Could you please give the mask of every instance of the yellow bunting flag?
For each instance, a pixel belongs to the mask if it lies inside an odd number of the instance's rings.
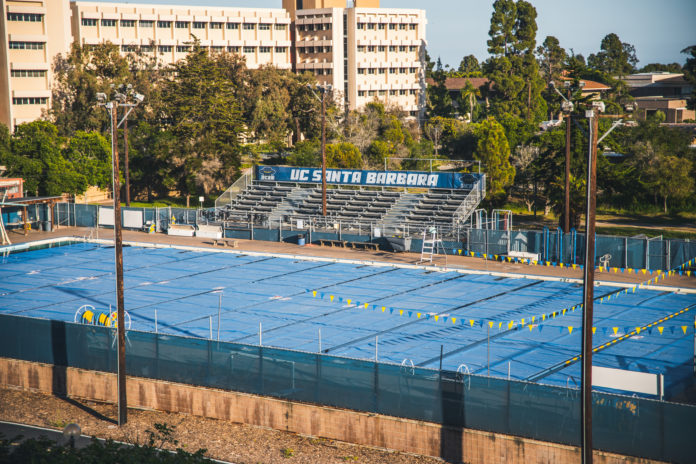
[[[453,324],[456,324],[456,318],[454,317],[451,318]]]
[[[561,263],[563,262],[559,263],[559,265],[562,269],[563,267],[563,263]]]
[[[530,332],[531,332],[534,326],[533,324],[529,324],[529,327],[528,325]]]
[[[640,333],[641,329],[640,327],[636,327],[635,330],[638,335]]]
[[[500,322],[498,324],[498,329],[501,330],[502,326],[502,324],[504,323]],[[695,324],[696,326],[696,321]]]
[[[534,265],[537,265],[537,260],[532,260],[532,264]]]
[[[532,320],[531,318],[533,324],[535,321],[535,316],[532,316]]]
[[[599,266],[599,272],[602,272],[603,270],[603,266]]]
[[[508,329],[510,329],[514,326],[514,322],[512,321],[511,320],[508,324]]]
[[[316,297],[317,293],[317,291],[313,291],[313,297]]]
[[[644,275],[648,272],[647,271],[646,269],[643,269],[641,270]]]
[[[567,311],[567,309],[563,309],[562,312],[564,316]]]
[[[574,327],[572,326],[568,326],[569,334],[573,334],[572,333]]]
[[[576,264],[572,264],[572,269],[576,269]]]
[[[420,318],[421,317],[421,313],[417,313],[417,318]]]
[[[347,299],[347,304],[350,305],[352,300],[351,299]]]
[[[545,321],[546,315],[547,314],[543,314],[542,317],[542,321]]]
[[[402,314],[403,316],[404,310],[400,310],[399,313],[400,317]]]
[[[604,297],[600,298],[600,303],[603,303],[604,298],[602,298]]]
[[[592,329],[592,333],[595,334],[596,332],[596,330],[597,328],[593,326]]]
[[[525,324],[525,320],[523,317],[521,320],[521,325],[524,326]]]
[[[367,309],[369,305],[369,303],[365,303],[364,305],[365,309]]]
[[[438,315],[434,315],[435,322],[436,321],[438,321],[439,316]]]
[[[494,322],[493,321],[489,321],[489,328],[493,328],[494,324]]]
[[[385,312],[386,311],[386,307],[384,305],[382,308],[382,312]]]
[[[687,330],[687,326],[681,326],[682,329],[684,334],[686,334]]]
[[[330,295],[330,301],[333,301],[334,300],[334,296],[332,295]]]
[[[618,329],[618,327],[614,327],[612,328],[613,330],[614,335],[617,335],[619,327]]]
[[[483,254],[484,259],[486,259],[487,258],[487,254]]]
[[[472,319],[469,320],[471,327],[475,326],[474,325],[475,321]]]
[[[659,325],[658,330],[660,334],[661,336],[664,330],[664,327],[660,326]]]

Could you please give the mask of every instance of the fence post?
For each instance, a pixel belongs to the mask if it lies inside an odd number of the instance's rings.
[[[645,268],[646,270],[649,269],[649,250],[650,242],[648,238],[646,238],[645,241]]]
[[[624,268],[628,268],[628,239],[626,236],[624,239]]]
[[[467,253],[471,252],[470,251],[470,236],[471,228],[467,228],[467,245],[466,250],[467,248]]]
[[[669,271],[671,267],[671,240],[666,240],[667,246],[667,252],[666,257],[667,259],[665,267],[665,270]]]

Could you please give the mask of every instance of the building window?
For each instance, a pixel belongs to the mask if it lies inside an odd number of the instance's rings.
[[[407,72],[407,68],[400,68],[400,74],[406,74]]]
[[[206,23],[205,22],[195,21],[192,24],[193,29],[205,29],[206,25]]]
[[[176,52],[179,53],[187,53],[190,51],[191,47],[192,46],[184,45],[177,45],[176,48]]]
[[[375,74],[376,72],[376,68],[368,68],[368,74]]]
[[[116,24],[117,20],[113,19],[102,19],[101,21],[101,25],[104,27],[116,27]]]
[[[395,90],[391,89],[393,90],[389,90],[389,95],[392,96],[396,96],[398,92],[399,91]]]
[[[386,26],[384,23],[379,23],[378,25],[378,29],[381,30],[385,30]]]
[[[397,74],[397,68],[389,68],[389,73],[392,74]]]
[[[125,53],[135,52],[137,51],[137,47],[134,45],[122,45],[121,47],[121,51]]]
[[[48,97],[13,97],[13,104],[18,105],[30,105],[47,104],[48,100]]]
[[[227,23],[226,28],[229,30],[238,30],[239,28],[239,23]]]
[[[255,30],[256,28],[256,24],[254,23],[244,23],[243,25],[243,29],[246,30]]]
[[[81,25],[84,26],[97,26],[97,19],[89,18],[82,18],[81,21]]]
[[[381,45],[379,46],[378,47],[378,52],[385,52],[386,50],[386,46]]]
[[[323,75],[324,73],[323,69],[317,69],[314,71],[315,75]]]
[[[158,51],[161,53],[169,53],[171,52],[173,47],[168,45],[159,45],[158,47]]]
[[[365,52],[365,46],[361,45],[357,46],[357,52],[361,53],[364,52]]]
[[[287,49],[287,47],[281,46],[277,46],[279,47],[275,47],[275,53],[286,53]]]
[[[418,47],[416,46],[409,46],[409,51],[412,52],[416,52],[418,49]]]
[[[375,26],[377,26],[373,23],[368,23],[367,25],[367,29],[370,30],[375,30]]]
[[[415,89],[410,89],[409,91],[409,95],[417,95],[417,90]]]
[[[368,46],[367,49],[368,52],[375,52],[376,50],[376,46]]]
[[[387,92],[386,90],[379,90],[379,96],[386,96]]]
[[[210,29],[222,29],[223,27],[223,23],[219,22],[211,22],[209,25]]]
[[[11,77],[46,77],[46,70],[17,70],[13,69],[11,72]]]
[[[411,117],[417,117],[418,115],[417,111],[413,110],[412,109],[409,113]]]
[[[45,46],[45,42],[29,42],[9,41],[9,49],[37,50],[43,50]]]
[[[171,21],[157,21],[157,27],[160,28],[171,28]]]
[[[244,46],[243,48],[243,52],[248,54],[252,54],[255,53],[255,47],[249,46]]]
[[[210,48],[212,52],[219,53],[221,53],[225,51],[225,47],[223,46],[211,46]]]
[[[142,28],[146,28],[153,27],[154,25],[154,21],[152,20],[140,20],[139,22],[139,26]]]
[[[330,75],[332,74],[332,70],[331,68],[327,68],[325,71],[325,74]]]
[[[275,24],[275,30],[281,31],[285,31],[287,28],[287,24]]]
[[[407,90],[405,89],[400,89],[399,94],[403,96],[407,95]]]
[[[406,26],[408,25],[404,24],[399,24],[399,30],[406,30],[407,27]]]
[[[134,20],[120,20],[120,26],[123,27],[135,27],[136,25],[136,21]]]
[[[409,30],[417,30],[417,24],[409,24]]]
[[[271,24],[264,23],[260,23],[259,26],[259,30],[270,30],[271,28]]]
[[[407,46],[399,46],[399,51],[402,52],[406,52],[407,50]]]
[[[386,72],[386,68],[379,68],[378,71],[379,74],[385,74]]]
[[[233,53],[240,53],[241,47],[239,46],[228,46],[227,49],[228,52]]]
[[[365,73],[365,68],[358,68],[358,74],[360,75],[364,75]]]
[[[389,52],[396,52],[397,50],[397,46],[390,45],[389,48]]]
[[[369,90],[368,92],[368,96],[369,96],[373,97],[377,95],[377,91],[375,90]]]
[[[176,21],[175,24],[175,28],[180,29],[188,29],[190,23],[185,21]]]
[[[358,96],[361,97],[365,97],[366,93],[364,90],[359,90],[358,92]]]
[[[364,30],[365,28],[365,23],[358,23],[357,25],[357,29],[360,30]]]
[[[417,73],[417,68],[409,68],[409,72],[413,74]]]
[[[140,47],[140,51],[143,52],[147,53],[148,52],[153,52],[153,46],[149,45],[141,45]]]
[[[396,30],[396,24],[389,24],[389,30]]]
[[[38,22],[41,22],[43,16],[42,14],[26,13],[7,13],[7,20],[10,21]]]
[[[259,49],[259,53],[270,53],[271,51],[271,47],[267,46],[260,46]]]

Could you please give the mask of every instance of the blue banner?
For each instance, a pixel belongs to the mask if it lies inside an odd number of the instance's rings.
[[[467,173],[402,171],[377,171],[342,169],[326,169],[326,182],[330,184],[381,187],[398,187],[444,189],[473,189],[483,176],[482,174]],[[322,168],[312,168],[273,166],[259,166],[255,169],[256,180],[301,183],[322,183]]]

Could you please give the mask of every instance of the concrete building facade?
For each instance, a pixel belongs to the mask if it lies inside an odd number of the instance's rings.
[[[248,68],[270,65],[280,68],[313,73],[320,84],[331,84],[336,91],[335,98],[349,109],[357,109],[374,100],[399,106],[414,117],[420,116],[425,106],[425,81],[424,68],[426,20],[424,10],[381,9],[378,0],[353,0],[349,9],[346,0],[282,0],[282,9],[160,5],[59,0],[0,0],[3,13],[0,23],[0,121],[13,129],[16,125],[37,119],[49,108],[52,83],[52,61],[56,55],[68,52],[73,41],[83,46],[110,42],[117,45],[123,54],[139,51],[156,54],[163,63],[172,63],[184,57],[189,50],[194,36],[212,52],[237,53],[245,57]]]

